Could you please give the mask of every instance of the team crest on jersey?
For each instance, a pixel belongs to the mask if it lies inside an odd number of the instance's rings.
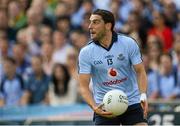
[[[126,58],[122,55],[124,54],[119,54],[117,58],[119,60],[124,60]]]
[[[119,75],[118,74],[118,73],[116,69],[114,68],[109,68],[108,73],[109,76],[113,78]]]

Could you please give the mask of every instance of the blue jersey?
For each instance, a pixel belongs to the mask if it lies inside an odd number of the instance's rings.
[[[91,74],[93,85],[92,83],[93,94],[95,101],[97,104],[102,103],[105,93],[113,89],[119,89],[123,91],[127,94],[129,103],[129,105],[135,104],[140,102],[138,86],[135,72],[133,66],[142,62],[140,50],[136,42],[131,38],[127,36],[120,34],[113,32],[112,42],[109,48],[105,48],[101,46],[101,45],[94,41],[90,42],[88,45],[81,49],[79,56],[79,74]]]

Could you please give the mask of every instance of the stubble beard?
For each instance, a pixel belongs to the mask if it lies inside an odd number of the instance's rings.
[[[96,41],[101,42],[105,36],[106,35],[105,32],[100,32],[102,33],[97,34],[95,38],[92,38],[92,40]]]

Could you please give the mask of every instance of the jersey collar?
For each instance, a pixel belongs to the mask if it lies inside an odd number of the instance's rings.
[[[100,46],[106,50],[109,51],[111,48],[114,42],[117,42],[118,37],[117,33],[113,31],[112,36],[112,40],[110,46],[107,48],[103,47],[98,41],[94,41],[94,43],[98,45],[99,46]]]

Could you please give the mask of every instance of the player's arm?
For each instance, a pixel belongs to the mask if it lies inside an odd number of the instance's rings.
[[[142,60],[141,54],[140,51],[140,47],[139,49],[137,42],[136,44],[135,40],[131,39],[127,39],[128,41],[128,53],[130,58],[130,62],[132,63],[137,75],[137,78],[139,90],[141,94],[140,99],[141,105],[144,111],[144,116],[147,116],[148,106],[146,91],[147,91],[147,78],[144,66]]]
[[[141,94],[140,101],[141,99],[141,104],[143,108],[144,112],[144,115],[147,116],[148,106],[147,98],[146,94],[147,90],[147,78],[145,70],[143,63],[141,63],[134,65],[135,72],[136,70],[138,84],[139,90]]]
[[[91,77],[90,74],[79,74],[80,91],[81,94],[84,99],[91,108],[92,108],[94,112],[102,116],[105,116],[113,114],[109,112],[105,112],[103,109],[102,111],[102,105],[97,105],[94,100],[92,94],[91,90],[89,89],[90,77]]]
[[[136,72],[137,76],[138,84],[141,95],[143,93],[146,93],[147,89],[147,78],[145,70],[143,63],[139,63],[141,64],[134,65],[134,68]]]
[[[127,49],[129,54],[130,60],[130,61],[132,64],[135,70],[137,75],[137,79],[139,88],[141,94],[144,93],[146,93],[147,89],[147,79],[145,70],[142,59],[142,56],[140,52],[140,49],[137,43],[134,39],[127,39],[131,42],[127,43],[130,45],[128,45],[128,49]]]
[[[96,104],[93,98],[92,93],[89,88],[89,85],[91,76],[92,66],[90,53],[91,51],[87,49],[83,49],[80,51],[79,58],[79,75],[80,91],[82,96],[87,103],[94,111],[96,113],[102,116],[109,115],[111,115],[111,113],[103,111],[102,109],[102,105],[96,105]]]
[[[89,50],[85,49],[82,49],[79,54],[79,60],[78,64],[79,68],[79,77],[80,91],[82,96],[89,106],[93,109],[93,108],[95,105],[95,103],[93,99],[92,94],[89,88],[90,79],[91,75],[90,72],[91,74],[91,63],[90,59],[91,59],[89,55]]]
[[[90,78],[90,74],[79,74],[79,78],[80,88],[80,92],[82,96],[89,106],[93,109],[96,105],[93,99],[92,93],[89,88]]]

